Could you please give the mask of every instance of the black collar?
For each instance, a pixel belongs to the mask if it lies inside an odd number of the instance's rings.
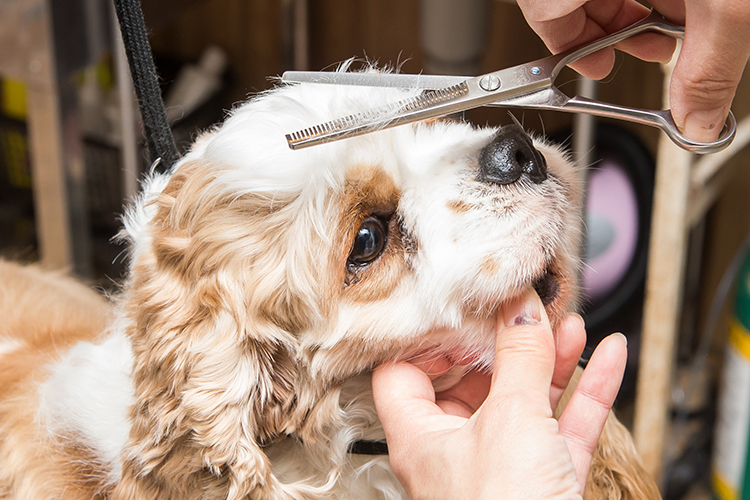
[[[386,441],[378,441],[358,440],[351,443],[347,453],[363,455],[388,455],[388,449]]]

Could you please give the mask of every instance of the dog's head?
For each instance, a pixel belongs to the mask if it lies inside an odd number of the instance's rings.
[[[128,229],[133,241],[132,272],[126,308],[132,321],[129,331],[136,357],[135,378],[137,397],[131,441],[130,466],[140,474],[187,475],[185,464],[174,462],[175,446],[194,458],[194,468],[227,479],[236,492],[268,487],[263,446],[286,433],[310,440],[336,417],[340,383],[382,361],[431,351],[489,366],[493,358],[495,313],[499,305],[534,285],[554,322],[566,311],[573,296],[578,247],[579,187],[572,166],[557,148],[530,138],[517,123],[498,128],[480,128],[450,120],[415,123],[298,151],[287,148],[286,133],[414,95],[400,90],[348,88],[309,84],[281,88],[261,96],[235,110],[221,127],[201,137],[170,175],[153,177],[129,218]]]

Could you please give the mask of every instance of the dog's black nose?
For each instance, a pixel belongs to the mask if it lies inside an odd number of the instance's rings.
[[[542,183],[547,177],[547,169],[545,157],[535,148],[529,135],[518,124],[511,124],[501,128],[490,143],[480,152],[478,181],[506,185],[515,182],[525,173],[533,183]]]

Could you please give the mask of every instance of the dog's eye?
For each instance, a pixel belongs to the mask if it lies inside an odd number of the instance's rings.
[[[382,221],[374,217],[370,217],[363,222],[356,234],[349,257],[349,262],[354,265],[362,266],[368,264],[377,258],[382,252],[385,246],[386,236],[386,229]]]

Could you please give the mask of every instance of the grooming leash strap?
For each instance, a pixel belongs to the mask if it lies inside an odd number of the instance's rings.
[[[180,158],[167,120],[156,71],[139,0],[114,0],[115,7],[135,89],[143,121],[149,154],[149,159],[157,172],[164,172],[170,169]]]

